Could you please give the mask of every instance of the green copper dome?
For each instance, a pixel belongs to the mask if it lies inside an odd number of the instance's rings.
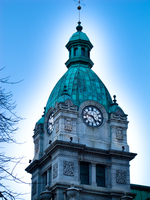
[[[44,116],[43,116],[38,120],[37,124],[44,124]]]
[[[112,105],[109,110],[110,113],[119,113],[119,114],[124,116],[125,114],[123,110],[117,105],[119,104],[112,104]]]
[[[82,40],[86,41],[90,41],[86,34],[82,32],[83,27],[81,26],[81,22],[78,22],[78,26],[76,28],[77,32],[72,35],[69,41],[69,42],[74,41]]]
[[[100,79],[95,73],[92,69],[93,63],[90,58],[90,52],[93,46],[86,34],[82,32],[83,27],[81,26],[81,22],[78,22],[78,26],[76,28],[77,32],[74,33],[70,39],[66,46],[69,52],[69,58],[67,62],[66,61],[66,65],[68,69],[67,71],[57,83],[53,90],[52,91],[47,102],[46,108],[45,111],[45,115],[51,107],[55,107],[56,101],[57,103],[64,102],[68,99],[72,100],[75,105],[76,105],[78,109],[82,103],[90,100],[95,101],[99,103],[104,106],[108,113],[111,105],[113,103],[110,95],[107,89],[103,83]]]
[[[74,33],[69,40],[70,41],[74,41],[79,39],[87,41],[90,41],[86,34],[82,32],[77,31],[79,32]]]
[[[37,124],[43,124],[46,114],[50,108],[54,108],[56,103],[64,102],[69,99],[76,105],[78,110],[82,102],[89,101],[93,101],[97,102],[103,106],[106,110],[108,114],[113,113],[117,113],[121,115],[125,115],[123,111],[116,102],[115,95],[113,101],[107,89],[103,83],[100,79],[92,69],[93,65],[94,64],[90,58],[90,52],[93,46],[86,34],[82,32],[81,22],[78,22],[78,26],[76,27],[77,31],[72,36],[66,46],[69,52],[69,58],[65,64],[68,69],[66,73],[62,76],[53,89],[48,99],[45,109],[44,114]]]
[[[112,104],[112,100],[110,95],[107,89],[98,76],[88,67],[79,64],[77,65],[71,66],[58,82],[52,91],[48,100],[46,107],[46,114],[50,107],[54,107],[56,102],[64,102],[67,98],[71,99],[78,108],[85,101],[92,100],[98,102],[103,105],[106,109],[108,111],[111,104]],[[67,94],[64,94],[64,87],[65,89],[65,93]]]

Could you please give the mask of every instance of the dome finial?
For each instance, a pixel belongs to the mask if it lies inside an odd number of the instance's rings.
[[[116,96],[117,95],[112,96],[114,97],[113,102],[113,104],[118,105],[117,103]]]
[[[81,26],[81,22],[79,20],[78,25],[76,28],[77,31],[80,32],[82,31],[83,27]]]

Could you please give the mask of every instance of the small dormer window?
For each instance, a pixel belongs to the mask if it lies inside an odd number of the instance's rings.
[[[83,48],[81,48],[81,56],[85,56],[85,49]]]
[[[74,56],[77,56],[78,54],[78,50],[77,46],[74,50]]]

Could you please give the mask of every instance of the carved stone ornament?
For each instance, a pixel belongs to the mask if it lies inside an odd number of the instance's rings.
[[[126,184],[127,182],[127,174],[125,170],[116,170],[116,183],[121,184]]]
[[[74,176],[74,163],[72,162],[64,161],[63,164],[63,174],[66,176]]]
[[[71,118],[66,118],[65,121],[65,130],[71,131],[72,129],[72,122]]]
[[[117,127],[116,137],[118,140],[122,140],[123,138],[123,131],[121,127]]]
[[[126,121],[127,121],[127,115],[121,116],[122,115],[112,113],[110,117],[111,119],[115,119],[121,121],[119,120]]]
[[[59,103],[61,104],[61,108],[69,110],[75,110],[76,112],[77,108],[70,99],[68,99],[63,103]]]
[[[55,179],[58,175],[58,162],[54,164],[53,167],[53,179]]]
[[[39,132],[43,132],[44,129],[42,128],[44,128],[43,125],[44,124],[40,124],[36,123],[35,127],[33,131],[34,131],[34,135],[38,134]]]
[[[39,150],[39,138],[35,140],[35,154],[37,154]]]
[[[56,120],[55,124],[55,128],[56,134],[59,130],[59,120]]]
[[[65,102],[65,105],[69,107],[72,107],[74,105],[72,101],[69,99],[68,98]]]
[[[36,122],[35,127],[33,131],[34,131],[34,133],[35,135],[38,129],[38,124]]]
[[[120,110],[117,110],[116,114],[121,116],[125,116],[124,115],[123,111],[119,109]]]
[[[59,107],[59,105],[57,101],[55,104],[55,109],[57,110]]]

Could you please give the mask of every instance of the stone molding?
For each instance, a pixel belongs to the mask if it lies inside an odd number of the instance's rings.
[[[69,142],[58,140],[57,140],[51,144],[45,151],[45,154],[38,160],[34,160],[26,169],[26,171],[30,173],[33,170],[35,170],[35,168],[39,168],[45,161],[51,159],[51,157],[52,153],[58,149],[68,149],[71,151],[76,151],[80,153],[78,154],[83,154],[84,152],[84,155],[87,154],[89,155],[90,154],[96,155],[107,158],[113,158],[122,159],[128,161],[130,161],[138,154],[134,153],[126,152],[115,150],[106,150],[98,149],[90,147],[86,147],[86,145],[74,143],[73,142]]]
[[[125,152],[123,152],[118,150],[106,150],[98,149],[90,147],[87,147],[86,145],[74,143],[72,141],[71,143],[69,142],[58,140],[57,140],[45,150],[45,152],[47,155],[51,154],[51,152],[55,151],[57,149],[66,148],[64,149],[69,149],[74,151],[78,151],[82,153],[92,154],[108,157],[106,158],[112,157],[114,158],[125,159],[129,161],[133,159],[137,154],[123,151]]]
[[[110,120],[115,119],[113,120],[123,121],[127,122],[127,115],[122,116],[122,115],[111,113],[110,116]]]

